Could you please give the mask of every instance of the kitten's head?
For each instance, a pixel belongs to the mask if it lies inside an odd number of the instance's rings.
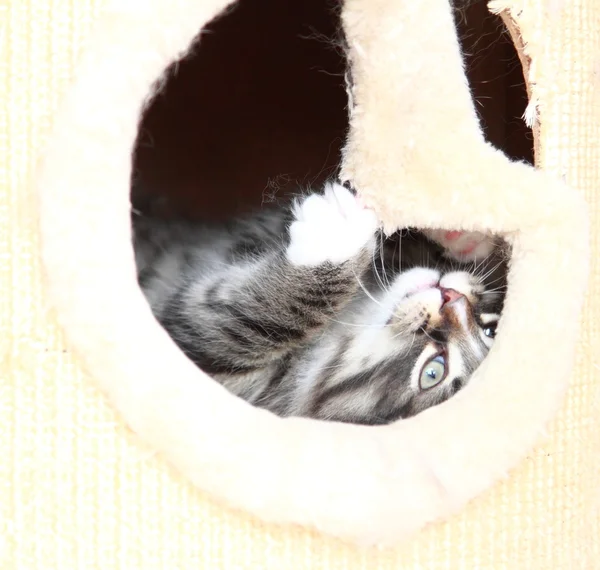
[[[345,379],[317,391],[313,412],[315,417],[362,424],[385,424],[414,415],[430,407],[444,402],[463,388],[492,347],[504,300],[505,267],[487,264],[463,266],[458,271],[450,265],[441,270],[421,266],[403,271],[388,281],[378,281],[380,293],[362,302],[358,323],[368,321],[368,326],[360,326],[345,346],[344,359]]]
[[[396,345],[395,355],[390,364],[395,361],[400,377],[396,388],[388,383],[391,398],[396,398],[396,409],[401,410],[399,417],[408,417],[449,398],[462,388],[488,353],[494,341],[495,333],[503,302],[502,287],[489,286],[475,271],[454,271],[442,272],[434,269],[416,268],[398,275],[383,300],[390,315],[387,324],[388,336]]]

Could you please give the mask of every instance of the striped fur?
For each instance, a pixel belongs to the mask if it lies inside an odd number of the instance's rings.
[[[379,235],[373,213],[361,208],[350,191],[336,184],[328,184],[322,193],[299,198],[288,206],[264,211],[220,227],[134,216],[134,243],[140,284],[156,316],[187,356],[236,395],[283,416],[295,415],[366,424],[381,424],[410,416],[447,399],[464,386],[489,349],[502,306],[506,265],[502,252],[497,249],[485,259],[462,264],[448,256],[445,249],[418,232],[402,231],[384,241]],[[444,377],[435,386],[423,386],[443,370]],[[445,290],[458,292],[449,303],[442,298]]]

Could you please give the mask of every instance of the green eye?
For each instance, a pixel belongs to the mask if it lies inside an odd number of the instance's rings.
[[[419,383],[421,390],[426,390],[434,387],[440,383],[446,376],[446,360],[443,354],[439,354],[427,362],[424,366],[421,372]]]

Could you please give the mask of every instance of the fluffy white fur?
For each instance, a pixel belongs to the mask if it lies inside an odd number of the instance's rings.
[[[465,80],[449,7],[440,1],[346,0],[343,16],[354,72],[351,130],[345,152],[344,177],[352,180],[386,229],[402,225],[490,230],[504,233],[515,246],[505,313],[492,351],[467,388],[450,401],[409,420],[377,429],[276,417],[238,400],[192,365],[157,324],[137,285],[130,237],[128,192],[132,150],[140,111],[152,87],[171,60],[184,53],[200,27],[228,5],[225,0],[119,0],[106,11],[82,58],[79,72],[57,118],[40,177],[42,244],[52,297],[71,342],[130,426],[201,488],[235,506],[271,521],[308,525],[347,539],[372,543],[394,543],[437,518],[449,515],[508,472],[537,440],[560,403],[572,364],[587,266],[586,209],[580,197],[557,181],[522,164],[513,164],[483,141]]]
[[[295,221],[290,228],[290,245],[286,253],[289,260],[294,264],[312,266],[328,261],[340,263],[354,256],[370,241],[375,244],[374,235],[379,221],[372,210],[361,207],[352,194],[339,184],[328,184],[325,188],[323,196],[314,194],[294,207]]]

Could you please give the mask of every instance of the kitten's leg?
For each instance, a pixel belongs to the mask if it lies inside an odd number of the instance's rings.
[[[293,206],[293,220],[289,228],[289,243],[286,247],[224,270],[210,288],[201,283],[192,285],[173,308],[178,314],[168,310],[164,324],[176,340],[194,361],[208,372],[221,373],[247,372],[261,368],[281,357],[294,347],[307,341],[331,321],[342,306],[351,299],[360,286],[359,280],[371,262],[375,241],[377,221],[374,213],[361,207],[351,193],[340,185],[328,185],[323,195],[310,195]]]
[[[484,259],[491,255],[498,245],[498,241],[493,236],[479,232],[448,231],[444,230],[427,230],[423,232],[429,238],[443,246],[450,255],[460,261],[465,262],[479,261]]]

